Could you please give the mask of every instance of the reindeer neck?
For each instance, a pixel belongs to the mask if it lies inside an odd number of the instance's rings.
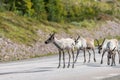
[[[58,49],[62,50],[62,49],[59,44],[60,41],[59,40],[55,38],[53,43]]]

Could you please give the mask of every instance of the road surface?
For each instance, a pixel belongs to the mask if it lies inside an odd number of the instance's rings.
[[[45,57],[34,59],[27,60],[17,61],[6,63],[0,63],[0,80],[101,80],[105,78],[115,76],[120,75],[120,64],[118,64],[117,58],[116,61],[116,66],[111,67],[106,64],[106,57],[104,57],[104,62],[101,66],[100,61],[101,56],[100,54],[96,54],[96,58],[97,62],[94,63],[93,60],[93,55],[91,55],[91,62],[89,63],[83,63],[83,53],[80,53],[78,60],[79,61],[75,64],[75,68],[71,68],[71,65],[70,68],[64,68],[64,70],[61,66],[61,68],[57,69],[58,61],[58,55],[50,56],[49,57]],[[68,61],[68,59],[65,60]],[[67,54],[66,57],[67,59]],[[88,56],[87,57],[88,59]]]

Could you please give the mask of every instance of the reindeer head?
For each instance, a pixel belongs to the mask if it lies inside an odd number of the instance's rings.
[[[50,34],[50,37],[45,41],[45,45],[46,44],[54,42],[54,38],[55,32],[52,34]]]
[[[98,46],[98,53],[101,54],[102,47],[105,40],[105,37],[104,39],[101,45],[100,45],[98,40],[96,39]]]
[[[77,44],[80,37],[79,34],[78,36],[75,40],[75,44]]]

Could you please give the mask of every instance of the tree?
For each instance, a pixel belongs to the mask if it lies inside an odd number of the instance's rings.
[[[44,0],[31,0],[33,4],[32,9],[34,9],[35,13],[34,14],[37,18],[39,20],[43,19],[47,19],[47,16],[45,8],[45,4]]]
[[[66,14],[65,8],[62,2],[60,1],[62,0],[48,0],[50,1],[46,4],[47,6],[48,20],[57,22],[61,22],[64,18]]]
[[[32,8],[32,4],[33,5],[31,1],[32,0],[17,0],[16,2],[16,6],[18,11],[22,12],[22,15],[26,15],[25,14],[29,16],[33,15],[34,11]]]

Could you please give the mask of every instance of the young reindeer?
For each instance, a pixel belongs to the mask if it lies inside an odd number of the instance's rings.
[[[119,56],[119,63],[120,63],[120,54],[118,49],[118,40],[117,39],[106,39],[104,38],[104,39],[101,45],[99,44],[99,41],[96,39],[98,45],[98,53],[101,54],[102,51],[101,65],[103,63],[103,57],[104,57],[105,52],[110,52],[110,49],[112,53],[113,48],[115,48],[115,51],[117,51]],[[110,45],[110,44],[112,44]],[[113,45],[111,46],[111,45]],[[108,63],[109,64],[109,63]]]
[[[95,55],[95,49],[94,51],[95,48],[94,43],[94,39],[89,38],[85,38],[78,36],[78,37],[75,41],[75,45],[76,43],[75,47],[77,48],[77,53],[75,61],[76,63],[80,50],[83,50],[84,54],[84,64],[86,61],[86,50],[87,50],[89,54],[89,58],[88,62],[90,62],[91,53],[88,51],[92,49],[94,56],[94,62],[96,62]]]
[[[71,56],[70,51],[72,51],[73,62],[72,67],[73,69],[74,67],[74,49],[75,43],[73,39],[69,38],[63,38],[58,40],[55,36],[55,33],[54,33],[51,35],[50,36],[45,42],[45,44],[52,43],[58,48],[59,54],[59,62],[58,69],[61,65],[61,55],[63,52],[63,68],[65,68],[65,51],[64,53],[65,49],[68,53],[69,57],[68,66],[67,65],[68,69],[70,65],[70,60]]]

